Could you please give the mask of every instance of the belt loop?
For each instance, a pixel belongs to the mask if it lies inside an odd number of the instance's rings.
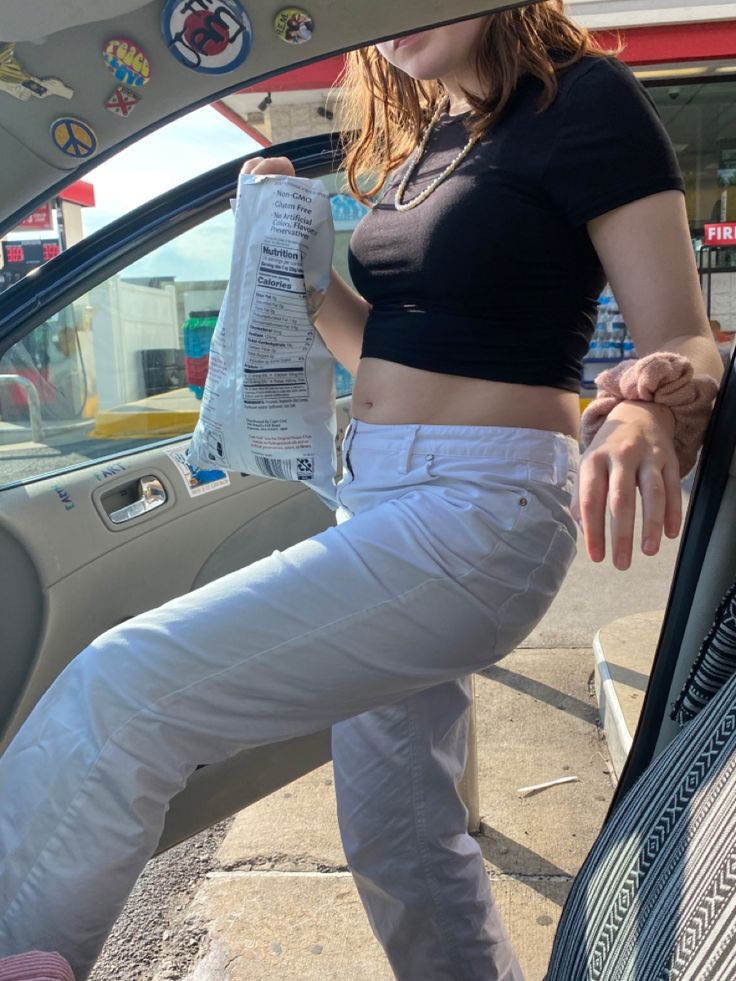
[[[417,434],[419,429],[419,425],[413,425],[407,428],[410,430],[405,438],[399,455],[398,472],[406,475],[409,471],[409,463],[411,454],[416,441]]]
[[[572,492],[575,477],[577,470],[577,444],[573,437],[559,436],[557,444],[555,458],[555,482],[557,486]]]
[[[555,436],[554,474],[553,479],[556,486],[564,488],[568,481],[569,449],[565,437]]]

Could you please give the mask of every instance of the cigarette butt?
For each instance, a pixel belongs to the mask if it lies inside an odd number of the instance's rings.
[[[522,796],[530,796],[538,792],[560,785],[579,781],[577,776],[567,776],[550,781],[535,785],[519,788],[516,793]]]

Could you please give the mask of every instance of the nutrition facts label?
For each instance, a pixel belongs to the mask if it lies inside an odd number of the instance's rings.
[[[335,507],[335,361],[314,326],[314,318],[330,285],[334,237],[328,191],[320,181],[294,177],[241,175],[235,211],[235,231],[230,280],[209,351],[209,367],[199,419],[192,439],[191,460],[200,466],[305,483],[330,507]]]
[[[255,289],[248,330],[247,353],[243,368],[243,398],[245,406],[266,403],[274,407],[292,406],[309,397],[309,388],[306,367],[308,355],[314,339],[314,330],[306,315],[306,294],[299,248],[273,239],[262,242],[255,282]]]

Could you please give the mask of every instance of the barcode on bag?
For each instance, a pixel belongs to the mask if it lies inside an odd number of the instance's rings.
[[[293,468],[293,460],[275,459],[262,456],[254,456],[255,463],[262,473],[270,477],[287,480],[294,479]]]

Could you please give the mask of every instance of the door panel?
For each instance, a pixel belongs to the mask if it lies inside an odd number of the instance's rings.
[[[15,679],[13,696],[8,695],[11,686],[3,684],[6,714],[3,719],[4,741],[12,735],[54,677],[73,656],[104,630],[189,590],[321,531],[333,522],[333,515],[312,492],[292,483],[231,474],[229,486],[190,498],[183,477],[166,453],[170,445],[123,458],[124,473],[103,486],[109,491],[148,476],[158,477],[169,495],[168,504],[113,530],[100,514],[98,473],[87,468],[3,492],[0,524],[7,547],[0,554],[0,595],[17,600],[19,591],[4,588],[17,578],[17,569],[24,569],[20,615],[6,606],[3,622],[19,622],[10,658]],[[40,611],[42,627],[34,629]]]
[[[0,614],[3,624],[0,696],[0,752],[59,672],[91,640],[114,625],[329,527],[335,517],[310,490],[298,484],[233,473],[224,480],[193,484],[190,472],[176,461],[196,420],[202,384],[189,384],[175,368],[185,360],[185,328],[214,323],[228,276],[232,234],[229,206],[240,167],[240,161],[202,177],[87,240],[0,297],[0,373],[13,376],[3,387],[0,435]],[[174,843],[329,759],[329,732],[245,753],[217,766],[200,768],[172,806],[161,846]],[[328,178],[335,159],[330,138],[272,148],[274,154],[290,153],[299,173]],[[174,351],[168,364],[175,371],[144,378],[141,350]],[[32,430],[24,392],[29,382],[38,392],[43,436]],[[349,419],[350,396],[338,399],[338,448]],[[155,496],[142,494],[141,481],[157,481]],[[143,506],[154,499],[164,502],[151,510]],[[206,243],[208,262],[197,261]],[[348,234],[339,236],[339,247],[347,247]],[[336,255],[336,264],[344,269],[344,256]],[[25,377],[24,388],[12,378]]]
[[[680,731],[669,715],[711,625],[720,600],[736,575],[736,392],[736,362],[734,357],[724,377],[701,455],[661,633],[636,734],[611,806],[611,811],[618,807],[636,780]]]

